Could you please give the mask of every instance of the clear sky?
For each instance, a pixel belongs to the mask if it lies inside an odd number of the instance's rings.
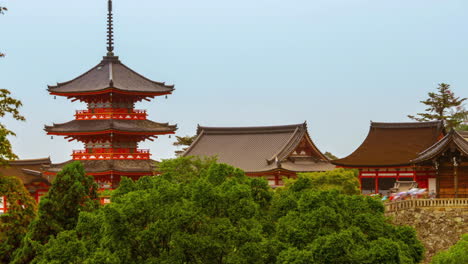
[[[179,124],[178,136],[195,134],[197,124],[208,126],[248,126],[293,124],[307,121],[311,137],[323,152],[330,151],[340,157],[346,156],[359,146],[368,133],[369,121],[398,122],[409,121],[406,116],[425,109],[419,102],[441,82],[449,82],[457,95],[468,98],[468,1],[464,0],[245,0],[230,1],[210,0],[173,0],[169,1],[147,0],[114,0],[116,53],[126,65],[151,79],[176,85],[176,91],[167,100],[159,98],[150,103],[141,103],[136,108],[147,109],[152,120]],[[107,0],[65,1],[61,0],[23,1],[0,0],[10,11],[0,18],[0,50],[8,55],[0,61],[0,87],[10,89],[15,97],[24,101],[22,111],[28,121],[23,123],[1,120],[19,135],[11,140],[20,158],[37,158],[51,156],[54,163],[69,160],[72,149],[83,149],[82,143],[70,143],[61,137],[50,138],[43,130],[45,124],[60,123],[72,120],[74,111],[86,107],[59,97],[55,100],[46,90],[48,84],[67,81],[78,76],[98,63],[105,54]],[[173,137],[163,136],[156,142],[145,142],[140,147],[151,148],[154,159],[173,157]]]

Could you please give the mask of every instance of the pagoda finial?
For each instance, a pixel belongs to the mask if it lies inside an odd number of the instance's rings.
[[[108,21],[107,32],[107,52],[108,50],[107,56],[111,57],[114,56],[113,49],[114,51],[114,44],[113,25],[113,21],[112,4],[112,0],[108,0],[108,18],[107,23]]]

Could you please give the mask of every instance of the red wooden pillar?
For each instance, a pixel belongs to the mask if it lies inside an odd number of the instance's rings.
[[[378,169],[376,169],[375,174],[375,192],[376,194],[379,193],[379,173]]]
[[[360,189],[360,190],[362,194],[362,172],[363,171],[359,170],[359,175]]]

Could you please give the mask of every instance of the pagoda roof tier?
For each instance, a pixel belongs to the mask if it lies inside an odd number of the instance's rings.
[[[53,124],[53,126],[45,126],[45,130],[50,135],[67,135],[71,136],[76,135],[92,135],[113,133],[118,134],[145,135],[154,135],[173,134],[177,129],[177,125],[170,125],[167,123],[159,123],[148,120],[133,120],[111,119],[106,120],[75,120],[65,123],[57,124]]]
[[[153,81],[137,73],[125,65],[115,56],[106,56],[100,63],[85,73],[72,80],[54,85],[48,86],[48,90],[51,94],[63,96],[73,97],[87,95],[93,95],[111,93],[111,92],[137,96],[142,95],[150,97],[153,96],[171,94],[174,89],[174,85],[166,85],[165,83]]]
[[[112,172],[113,173],[118,174],[120,173],[124,175],[127,174],[136,174],[134,173],[152,175],[156,167],[156,161],[152,160],[89,160],[87,161],[80,161],[83,165],[86,172],[87,173],[92,175],[96,174],[96,175],[108,173]],[[64,166],[68,164],[77,161],[71,160],[61,163],[47,165],[43,166],[43,170],[48,174],[55,174],[59,172]]]
[[[439,121],[433,121],[429,122],[386,123],[371,122],[369,133],[363,143],[351,154],[344,158],[330,161],[334,164],[339,166],[356,168],[369,167],[395,167],[410,166],[412,160],[418,157],[418,154],[428,148],[442,138],[445,132],[443,122]]]
[[[192,145],[186,151],[182,156],[217,156],[219,162],[226,163],[240,168],[249,173],[270,172],[278,169],[295,172],[300,172],[323,171],[331,170],[335,167],[329,161],[318,149],[312,141],[307,131],[307,127],[306,123],[292,125],[256,127],[198,127],[197,137]]]

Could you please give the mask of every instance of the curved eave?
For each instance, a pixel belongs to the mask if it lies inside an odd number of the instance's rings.
[[[281,168],[274,168],[276,169],[261,171],[245,171],[245,174],[247,174],[250,176],[262,176],[278,174],[288,174],[295,175],[298,173],[305,173],[303,172],[293,171]]]
[[[83,92],[65,92],[55,91],[51,89],[48,89],[49,93],[52,95],[71,97],[82,96],[88,96],[105,94],[110,93],[116,93],[124,95],[146,96],[159,96],[170,95],[176,89],[172,88],[167,91],[162,92],[158,92],[136,91],[128,91],[113,87],[108,87],[97,91]]]
[[[330,161],[332,164],[342,168],[358,169],[367,168],[376,168],[374,169],[381,168],[399,168],[410,167],[414,164],[408,163],[392,164],[366,165],[365,164],[363,165],[345,164],[336,162],[334,160],[330,160]]]
[[[143,132],[138,132],[126,131],[114,130],[114,129],[98,131],[82,132],[84,131],[76,132],[59,132],[47,131],[47,128],[46,130],[48,135],[70,136],[77,136],[96,135],[100,135],[114,133],[114,134],[129,135],[145,135],[149,136],[156,135],[160,135],[175,134],[175,129],[171,131],[165,131]]]
[[[466,156],[468,156],[468,143],[462,135],[455,130],[451,130],[445,137],[424,151],[420,153],[418,157],[410,161],[415,164],[429,161],[444,153],[452,144],[462,153]]]
[[[153,171],[134,172],[130,172],[115,170],[106,170],[108,171],[96,172],[92,172],[86,173],[87,175],[96,176],[100,176],[112,174],[117,174],[123,176],[140,176],[153,175]],[[54,176],[59,172],[49,171],[44,171],[43,174],[46,175]]]
[[[347,168],[354,168],[358,169],[363,168],[397,168],[410,167],[414,165],[410,159],[402,161],[401,159],[398,163],[387,163],[383,162],[378,164],[366,164],[345,163],[339,161],[346,161],[350,159],[350,157],[356,156],[362,148],[365,148],[367,142],[371,140],[373,131],[375,129],[410,129],[429,128],[433,128],[439,131],[445,136],[445,129],[442,121],[416,122],[389,123],[379,122],[372,122],[371,120],[371,124],[367,135],[363,142],[349,155],[347,157],[336,160],[331,160],[330,162],[335,165],[340,167]]]

